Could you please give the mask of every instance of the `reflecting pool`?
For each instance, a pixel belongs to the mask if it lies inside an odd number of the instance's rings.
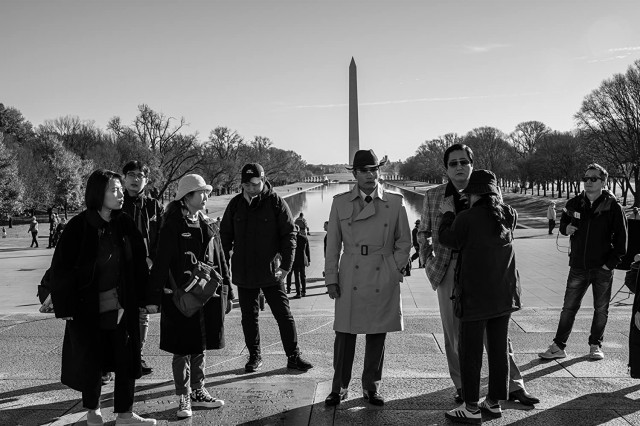
[[[308,223],[311,232],[318,232],[322,231],[324,222],[328,220],[333,198],[335,195],[351,190],[352,184],[341,183],[326,185],[298,194],[287,197],[285,199],[295,220],[302,211]],[[401,192],[405,198],[405,202],[410,228],[413,228],[415,220],[419,219],[422,206],[423,196],[409,191],[405,191],[391,186],[386,186],[389,190]]]

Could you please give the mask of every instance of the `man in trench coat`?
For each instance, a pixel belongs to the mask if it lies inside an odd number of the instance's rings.
[[[325,279],[329,295],[335,302],[334,329],[336,333],[334,348],[334,374],[331,392],[324,402],[328,405],[336,405],[346,398],[352,370],[357,334],[366,334],[364,369],[362,375],[363,397],[373,405],[384,405],[384,399],[378,394],[382,373],[386,332],[403,331],[403,325],[400,286],[411,248],[411,232],[402,195],[384,190],[378,181],[378,169],[386,162],[386,158],[379,162],[373,150],[361,150],[356,152],[351,170],[358,183],[352,190],[335,196],[332,204],[328,227],[325,266]]]

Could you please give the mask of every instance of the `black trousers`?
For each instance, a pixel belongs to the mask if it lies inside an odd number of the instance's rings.
[[[32,248],[35,244],[36,249],[38,246],[39,248],[37,238],[38,233],[36,230],[35,232],[31,232],[32,236],[32,240],[30,248],[31,246]]]
[[[289,301],[282,284],[259,288],[248,288],[238,287],[238,292],[239,304],[241,309],[242,325],[245,339],[245,343],[250,354],[260,353],[259,310],[260,312],[258,297],[261,289],[278,325],[281,338],[284,349],[287,356],[295,355],[298,351],[297,334],[295,322],[290,310]]]
[[[130,354],[132,350],[127,342],[129,341],[123,319],[118,327],[114,330],[100,330],[100,337],[102,345],[102,353],[111,352],[115,357],[114,409],[114,413],[126,413],[132,411],[134,400],[135,379],[132,378],[132,374],[130,370]],[[83,407],[90,409],[94,409],[99,408],[102,382],[99,376],[93,388],[82,392]]]
[[[487,351],[489,371],[488,397],[495,401],[508,399],[509,367],[508,344],[508,326],[511,314],[503,316],[486,320],[470,321],[461,321],[460,326],[459,353],[460,366],[464,399],[468,403],[475,403],[479,402],[479,396],[483,351],[484,334],[486,329],[487,343],[486,347]]]
[[[297,266],[293,267],[293,272],[295,283],[296,292],[298,295],[302,293],[302,295],[306,295],[306,276],[305,265],[301,266]],[[290,282],[288,285],[290,286]]]
[[[336,332],[334,347],[334,357],[333,361],[334,371],[334,375],[332,385],[332,392],[339,392],[341,388],[348,388],[351,378],[357,335],[348,333]],[[381,382],[384,359],[386,333],[380,333],[378,334],[366,334],[366,341],[363,374],[362,372],[362,384],[363,390],[378,392]]]
[[[550,218],[548,222],[549,230],[549,234],[552,234],[553,229],[555,228],[555,224],[556,224],[555,220],[551,219]]]

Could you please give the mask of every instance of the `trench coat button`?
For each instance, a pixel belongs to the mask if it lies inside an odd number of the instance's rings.
[[[376,270],[380,270],[380,268],[378,267],[376,267]]]
[[[385,208],[389,208],[389,205],[385,205]]]
[[[354,266],[356,267],[354,268],[359,269],[359,266],[357,265]]]
[[[384,227],[387,227],[389,225],[386,223],[385,222]]]
[[[357,286],[356,288],[354,285],[353,290],[357,290]]]
[[[376,293],[379,293],[379,289],[376,289]]]
[[[359,243],[356,243],[355,246],[358,247],[360,246]]]

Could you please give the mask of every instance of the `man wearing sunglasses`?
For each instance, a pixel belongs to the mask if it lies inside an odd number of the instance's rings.
[[[444,166],[449,182],[430,189],[425,193],[420,225],[418,233],[418,241],[420,245],[420,260],[433,289],[437,292],[440,313],[443,329],[445,348],[450,376],[456,388],[454,398],[457,403],[464,402],[462,395],[462,383],[458,349],[460,321],[454,314],[451,298],[454,285],[454,276],[459,253],[441,244],[438,237],[438,231],[444,215],[439,211],[441,205],[452,200],[456,214],[469,207],[466,200],[459,192],[466,188],[473,169],[473,150],[464,144],[453,144],[444,152]],[[515,363],[512,345],[509,339],[509,399],[517,400],[526,405],[533,405],[539,403],[539,399],[527,392],[519,369]]]
[[[357,182],[352,190],[335,196],[331,208],[328,227],[325,266],[326,283],[329,297],[335,300],[334,328],[335,332],[332,390],[325,400],[326,405],[334,406],[347,397],[358,334],[366,334],[362,387],[364,399],[376,406],[384,405],[384,399],[379,393],[383,367],[386,333],[403,330],[403,321],[400,288],[404,270],[408,262],[411,245],[411,232],[403,199],[400,194],[386,191],[379,182],[379,167],[386,163],[386,157],[379,161],[373,150],[360,150],[355,153],[351,169]]]
[[[564,235],[570,235],[570,268],[564,300],[556,335],[553,342],[545,352],[540,353],[539,357],[546,359],[566,358],[565,349],[575,318],[588,287],[592,285],[594,305],[594,313],[588,343],[590,347],[589,357],[594,360],[602,360],[604,356],[601,346],[607,321],[614,269],[625,255],[627,247],[627,220],[621,207],[614,195],[605,189],[609,173],[601,166],[595,163],[588,165],[582,180],[584,184],[584,191],[567,202],[561,217],[559,230]]]

